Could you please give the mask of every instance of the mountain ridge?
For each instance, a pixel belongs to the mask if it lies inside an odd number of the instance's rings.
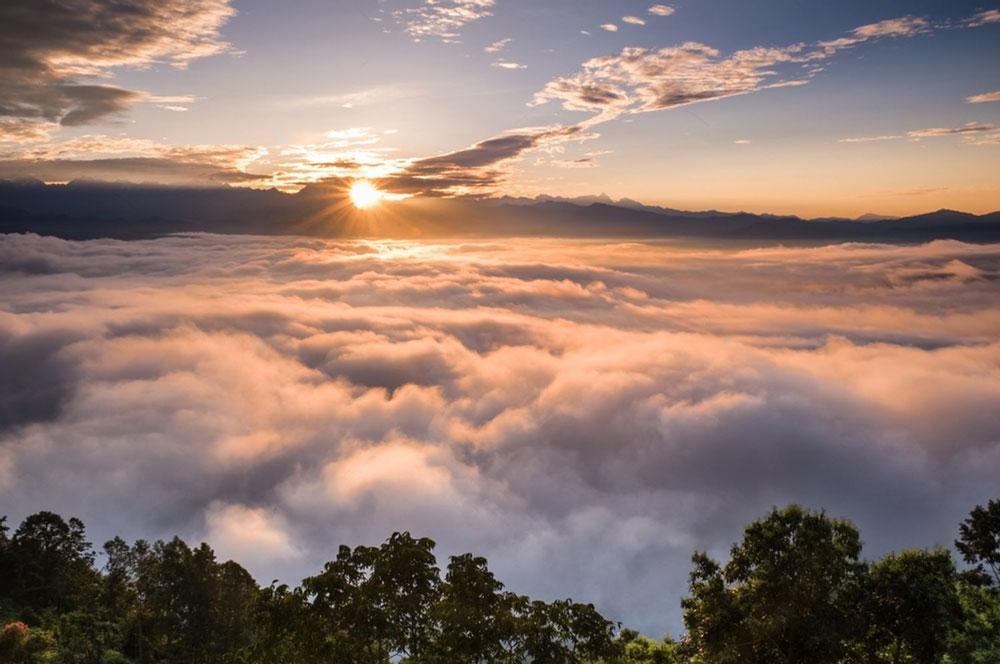
[[[437,199],[412,199],[392,203],[392,208],[361,214],[348,204],[344,192],[324,185],[310,185],[297,193],[229,187],[176,187],[83,181],[54,185],[32,180],[0,181],[0,232],[31,232],[70,238],[105,237],[133,238],[191,231],[274,235],[422,237],[509,236],[611,237],[663,238],[682,237],[745,240],[858,240],[910,242],[949,238],[975,242],[1000,241],[1000,211],[980,215],[945,209],[904,217],[816,218],[744,212],[690,211],[642,204],[629,198],[616,201],[605,195],[571,198],[557,196]]]

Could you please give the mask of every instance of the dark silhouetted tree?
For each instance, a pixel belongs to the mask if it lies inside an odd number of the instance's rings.
[[[960,525],[960,537],[954,544],[968,564],[976,566],[976,571],[982,574],[982,581],[1000,589],[1000,500],[990,500],[985,507],[977,505]]]
[[[50,610],[58,613],[82,608],[96,598],[98,575],[93,568],[94,554],[90,542],[86,540],[84,524],[78,519],[72,517],[68,522],[53,512],[42,511],[26,518],[15,532],[9,544],[10,554],[18,571],[13,580],[12,594],[15,600],[34,611]]]

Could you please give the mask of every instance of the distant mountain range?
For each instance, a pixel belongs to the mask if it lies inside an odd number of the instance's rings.
[[[31,232],[70,238],[139,238],[179,232],[206,232],[284,235],[292,234],[328,237],[401,237],[525,236],[670,238],[677,237],[763,241],[796,241],[842,240],[893,242],[911,242],[949,238],[972,242],[1000,242],[1000,211],[980,216],[946,209],[901,219],[868,214],[856,219],[833,218],[817,219],[713,210],[692,212],[645,205],[629,199],[614,201],[605,195],[570,199],[560,197],[468,199],[416,199],[394,202],[362,214],[349,204],[343,192],[324,185],[311,185],[296,194],[239,188],[189,188],[76,181],[63,185],[49,185],[33,180],[0,181],[0,232]]]

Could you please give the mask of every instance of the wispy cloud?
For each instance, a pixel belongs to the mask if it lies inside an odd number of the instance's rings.
[[[966,102],[971,103],[984,103],[1000,101],[1000,91],[993,91],[995,92],[984,93],[971,96],[966,98]]]
[[[967,143],[975,145],[991,145],[1000,142],[1000,126],[989,123],[972,122],[958,127],[942,127],[911,130],[904,134],[871,136],[867,137],[852,137],[839,139],[843,143],[860,143],[895,140],[907,138],[917,141],[928,138],[932,138],[952,136],[962,136]]]
[[[613,23],[607,23],[600,25],[601,30],[602,29],[610,32],[614,32],[618,31],[618,26]]]
[[[635,25],[645,25],[645,20],[639,17],[631,15],[627,15],[622,17],[623,22]]]
[[[534,96],[533,105],[557,100],[568,110],[599,112],[604,120],[619,114],[660,110],[774,88],[806,84],[823,69],[817,65],[845,50],[867,42],[885,38],[907,38],[930,33],[935,29],[926,18],[907,16],[859,26],[841,38],[809,45],[801,43],[780,47],[762,46],[741,50],[725,56],[716,48],[696,42],[657,49],[629,47],[614,55],[593,58],[585,62],[578,73],[553,80]],[[788,71],[782,79],[783,67],[789,68],[795,65],[808,67],[805,75]],[[944,27],[968,27],[981,24],[983,18],[978,20]]]
[[[1000,127],[993,124],[972,122],[959,127],[933,128],[914,130],[907,133],[907,136],[914,138],[922,138],[942,136],[972,134],[997,131]]]
[[[284,107],[337,106],[347,109],[393,102],[418,97],[426,94],[426,90],[419,86],[408,84],[388,84],[374,86],[348,92],[297,97],[283,97],[277,104]]]
[[[523,69],[527,68],[527,65],[505,60],[504,59],[500,59],[493,62],[492,65],[494,67],[506,69]]]
[[[491,44],[484,47],[484,51],[492,53],[502,51],[512,40],[512,38],[507,38],[496,41]]]
[[[877,136],[855,137],[851,137],[839,139],[839,142],[846,143],[855,143],[876,142],[900,139],[905,137],[902,135],[879,135]]]
[[[450,43],[458,41],[460,36],[459,30],[465,25],[491,15],[491,9],[495,4],[494,0],[426,0],[421,6],[410,8],[395,13],[396,18],[405,23],[407,33],[417,40],[428,37],[435,37]]]
[[[672,7],[667,5],[661,4],[655,4],[648,8],[648,13],[653,15],[660,16],[668,16],[672,15],[676,10]]]
[[[429,195],[489,194],[510,177],[514,164],[530,151],[553,149],[569,141],[583,141],[595,137],[579,125],[561,126],[520,129],[477,143],[467,148],[431,157],[411,161],[385,181],[389,190]]]
[[[965,21],[965,24],[971,27],[978,27],[990,24],[1000,23],[1000,10],[996,9],[992,9],[979,12]]]
[[[931,28],[929,21],[924,18],[908,16],[899,18],[885,20],[856,28],[850,32],[855,37],[863,41],[879,37],[908,37],[929,32]]]

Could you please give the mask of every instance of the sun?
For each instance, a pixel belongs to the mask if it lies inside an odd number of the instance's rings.
[[[383,195],[376,187],[366,180],[361,180],[354,183],[351,187],[349,193],[351,201],[356,208],[363,209],[371,207],[377,204],[382,199]]]

